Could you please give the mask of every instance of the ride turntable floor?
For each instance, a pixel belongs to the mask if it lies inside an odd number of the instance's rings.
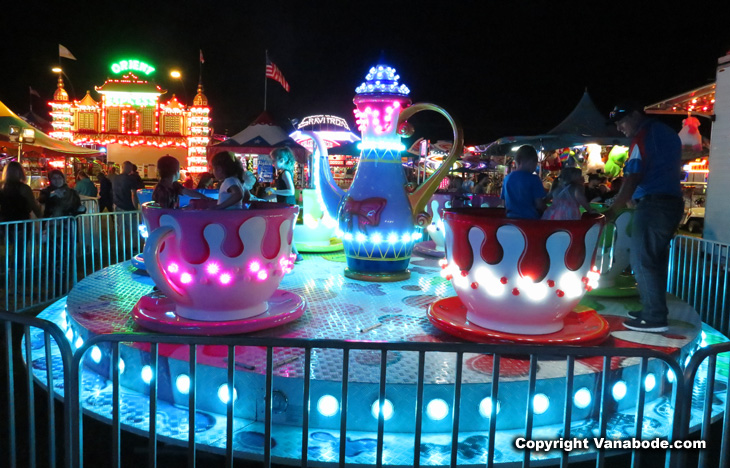
[[[280,289],[304,297],[308,309],[295,321],[253,333],[257,336],[317,340],[322,339],[389,342],[410,341],[456,343],[462,340],[435,327],[427,317],[427,308],[436,301],[456,295],[449,282],[443,279],[436,259],[415,257],[411,261],[411,279],[395,283],[367,283],[344,278],[343,254],[309,255],[281,283]],[[139,299],[154,288],[149,277],[126,262],[99,271],[78,283],[67,297],[48,307],[39,317],[58,323],[75,346],[92,336],[107,333],[136,333],[146,331],[132,320],[132,310]],[[610,325],[610,334],[600,346],[617,347],[647,347],[671,353],[681,362],[701,345],[727,339],[701,322],[690,306],[670,296],[670,330],[660,335],[626,330],[622,324],[627,312],[639,308],[637,298],[585,298],[582,305],[598,312]],[[346,445],[347,463],[374,465],[377,420],[371,416],[372,403],[377,399],[380,353],[362,351],[351,353],[349,371],[348,435]],[[393,417],[386,422],[383,462],[391,466],[413,465],[414,427],[414,398],[418,352],[388,352],[386,382],[396,390],[386,395],[393,407]],[[274,374],[281,411],[274,416],[272,455],[278,463],[300,464],[301,450],[301,388],[304,373],[301,349],[277,348],[274,352]],[[261,458],[263,423],[260,397],[244,394],[249,389],[261,389],[266,365],[266,350],[251,346],[237,349],[235,387],[238,394],[234,423],[235,450],[238,457],[254,460]],[[308,459],[312,465],[337,462],[339,450],[338,418],[319,413],[316,403],[326,395],[337,395],[343,379],[341,350],[319,349],[313,354]],[[464,355],[462,405],[473,404],[473,411],[462,410],[457,462],[466,466],[483,464],[486,459],[486,419],[477,411],[491,383],[491,361],[489,355]],[[504,359],[500,374],[500,385],[495,462],[521,462],[523,453],[515,449],[512,440],[524,430],[526,370],[524,359]],[[201,351],[198,362],[207,369],[205,385],[211,389],[207,398],[201,391],[196,440],[202,449],[220,453],[225,443],[225,404],[220,401],[220,384],[225,381],[226,356],[212,347]],[[126,362],[120,401],[123,428],[144,436],[149,424],[148,399],[141,373],[148,347],[131,344],[120,353]],[[158,393],[169,398],[159,403],[157,428],[161,439],[173,444],[187,441],[187,409],[174,384],[176,375],[185,370],[184,352],[173,347],[160,348],[160,357],[167,360],[167,388]],[[553,405],[535,418],[534,438],[554,438],[562,436],[560,382],[565,376],[565,361],[539,360],[537,388]],[[655,383],[646,395],[644,437],[666,437],[672,412],[666,393],[672,378],[658,367],[651,368]],[[82,385],[82,404],[86,412],[102,421],[111,420],[111,383],[103,368],[89,361]],[[576,409],[571,437],[591,437],[597,426],[591,401],[601,369],[600,358],[575,360],[576,382],[588,390],[588,403],[583,413]],[[420,463],[427,465],[448,464],[450,458],[451,420],[424,417]],[[427,360],[424,385],[427,394],[448,401],[455,377],[455,353],[438,353]],[[635,410],[630,404],[617,403],[617,410],[608,423],[608,437],[624,438],[632,436]],[[637,359],[617,360],[614,371],[630,387],[636,388]],[[35,377],[44,384],[46,366],[42,336],[33,335]],[[550,453],[540,458],[559,462],[559,453]],[[717,400],[715,411],[722,411],[724,401]]]

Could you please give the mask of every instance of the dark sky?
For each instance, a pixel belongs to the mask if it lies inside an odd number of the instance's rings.
[[[41,2],[32,0],[3,6],[2,54],[4,66],[0,99],[19,114],[28,111],[28,85],[39,91],[43,99],[34,98],[34,109],[44,111],[55,87],[55,77],[49,69],[58,62],[57,47],[60,42],[79,59],[62,63],[78,99],[87,91],[104,83],[111,63],[128,55],[145,59],[157,68],[156,81],[171,93],[193,98],[198,75],[198,49],[204,52],[203,84],[211,106],[215,133],[237,133],[263,110],[265,49],[292,86],[288,95],[275,81],[268,81],[268,110],[281,122],[323,112],[345,117],[354,128],[352,97],[368,70],[383,56],[410,88],[413,102],[433,102],[443,107],[463,124],[467,144],[484,144],[502,136],[543,133],[556,125],[572,110],[586,87],[599,108],[606,113],[618,99],[629,98],[649,104],[714,81],[717,59],[730,49],[730,35],[722,2],[608,2],[514,1],[368,2],[355,0],[279,2],[266,0],[149,2]],[[448,125],[439,117],[417,115],[414,121],[418,137],[449,138]],[[168,77],[171,68],[182,69],[185,88]]]

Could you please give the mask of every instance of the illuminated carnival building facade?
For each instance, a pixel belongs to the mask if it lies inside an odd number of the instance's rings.
[[[111,65],[111,77],[94,89],[100,97],[97,102],[88,91],[81,100],[70,100],[62,78],[59,74],[56,92],[50,104],[53,129],[50,136],[80,145],[94,145],[107,147],[107,160],[117,162],[129,160],[140,166],[155,163],[160,156],[167,154],[174,155],[189,172],[201,173],[207,170],[206,150],[210,137],[210,110],[200,82],[191,107],[174,96],[165,101],[160,98],[167,92],[151,79],[156,69],[147,63],[137,60],[122,60]]]

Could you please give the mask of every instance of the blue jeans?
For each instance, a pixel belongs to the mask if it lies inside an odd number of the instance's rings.
[[[655,196],[649,195],[639,201],[633,219],[630,258],[632,268],[638,285],[642,307],[641,319],[651,322],[666,322],[668,314],[666,296],[668,267],[668,248],[683,215],[684,203],[682,199],[678,197]]]

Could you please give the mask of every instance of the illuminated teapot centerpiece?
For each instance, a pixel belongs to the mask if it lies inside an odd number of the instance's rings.
[[[399,77],[394,69],[385,65],[379,65],[370,69],[365,81],[356,90],[354,111],[362,138],[358,168],[349,191],[345,192],[336,185],[331,174],[325,144],[317,137],[313,137],[320,156],[315,158],[318,187],[328,212],[339,220],[338,235],[342,238],[347,262],[346,277],[369,281],[398,281],[410,277],[408,268],[414,244],[422,239],[421,229],[429,224],[431,217],[422,210],[453,163],[463,151],[463,132],[447,112],[436,105],[423,103],[411,105],[408,87],[398,83]],[[400,138],[412,136],[412,127],[406,122],[409,117],[422,110],[431,110],[439,113],[447,119],[453,130],[454,144],[438,170],[412,192],[407,191],[407,183],[400,152],[405,149]]]

